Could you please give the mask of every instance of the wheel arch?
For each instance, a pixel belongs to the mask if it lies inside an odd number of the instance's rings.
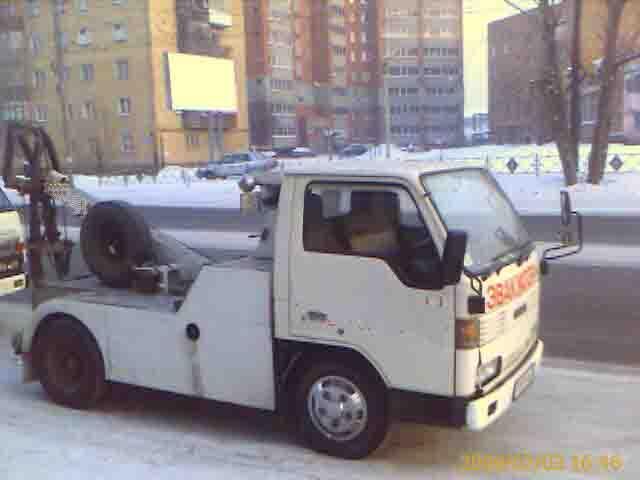
[[[59,319],[68,319],[84,330],[84,331],[95,343],[102,360],[105,370],[106,375],[108,372],[108,366],[104,348],[99,339],[94,334],[89,326],[72,314],[61,312],[53,312],[45,314],[37,325],[30,340],[29,350],[31,354],[31,361],[35,363],[37,353],[38,343],[42,337],[46,332],[46,330],[51,323]]]
[[[290,341],[279,341],[277,345],[277,372],[278,409],[286,405],[289,394],[306,370],[315,362],[325,359],[357,367],[370,375],[389,391],[390,385],[389,381],[376,365],[361,352],[349,346],[342,346]]]

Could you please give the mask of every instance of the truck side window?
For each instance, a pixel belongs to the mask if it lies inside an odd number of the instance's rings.
[[[378,258],[385,260],[403,283],[413,288],[430,289],[440,288],[440,258],[435,245],[412,198],[407,191],[400,187],[369,187],[352,185],[308,189],[305,197],[303,227],[303,242],[305,251]]]

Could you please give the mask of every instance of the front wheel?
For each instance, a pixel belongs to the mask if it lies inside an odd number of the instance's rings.
[[[43,326],[44,330],[39,334],[34,345],[34,357],[36,372],[46,393],[55,403],[76,409],[87,409],[93,406],[102,398],[106,391],[105,369],[102,354],[94,338],[84,325],[69,317],[60,317],[51,320]]]
[[[386,436],[389,424],[386,386],[365,368],[360,369],[344,366],[340,364],[327,362],[316,365],[303,375],[296,390],[295,399],[298,429],[304,441],[314,450],[337,457],[348,459],[359,459],[365,457],[378,448]]]

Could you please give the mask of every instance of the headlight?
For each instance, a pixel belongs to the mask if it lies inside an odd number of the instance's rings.
[[[8,268],[12,270],[17,270],[20,268],[20,264],[19,260],[13,260],[9,263]]]
[[[502,357],[498,357],[489,362],[481,364],[478,368],[477,375],[477,381],[478,385],[482,386],[488,383],[499,375],[501,369]]]

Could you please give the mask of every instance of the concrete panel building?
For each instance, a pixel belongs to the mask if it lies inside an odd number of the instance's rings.
[[[166,164],[192,164],[205,162],[210,157],[206,126],[198,113],[170,111],[168,104],[165,53],[178,52],[231,58],[235,61],[239,94],[239,112],[227,120],[224,130],[224,149],[231,150],[246,148],[248,143],[248,128],[245,85],[246,61],[242,0],[193,1],[189,0],[118,1],[61,0],[58,6],[61,31],[67,104],[62,108],[51,63],[55,58],[55,41],[52,2],[45,0],[26,0],[24,20],[27,49],[27,78],[32,79],[31,118],[46,127],[61,152],[66,151],[62,127],[63,114],[67,118],[70,128],[70,153],[74,171],[87,173],[157,169]]]
[[[381,0],[379,4],[381,65],[386,72],[386,86],[389,96],[391,115],[391,133],[393,143],[401,145],[413,144],[426,146],[435,145],[454,145],[464,143],[464,111],[462,0]]]

